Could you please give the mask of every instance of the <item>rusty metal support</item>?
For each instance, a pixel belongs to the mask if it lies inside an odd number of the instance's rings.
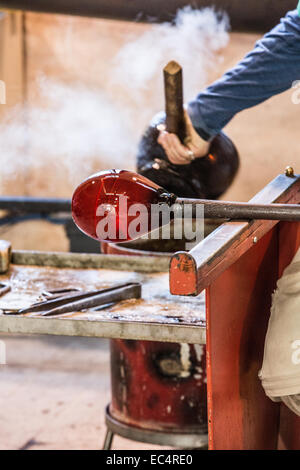
[[[197,295],[204,289],[210,285],[219,275],[245,253],[249,248],[255,244],[275,225],[280,221],[277,220],[253,220],[249,221],[236,221],[228,222],[222,225],[210,235],[203,240],[189,252],[176,252],[171,259],[170,266],[170,290],[172,294],[179,295]],[[279,175],[253,198],[249,202],[252,204],[270,204],[274,203],[295,204],[299,204],[300,200],[300,178]]]
[[[117,269],[120,271],[157,272],[166,272],[168,269],[169,259],[169,255],[152,258],[148,256],[136,256],[118,255],[108,256],[104,254],[73,253],[63,252],[44,252],[40,251],[12,250],[11,261],[14,264],[18,264],[30,266],[49,266],[62,268],[83,269]]]
[[[106,410],[105,420],[108,431],[104,443],[103,450],[109,450],[111,447],[112,439],[115,434],[131,440],[159,445],[178,447],[181,449],[190,449],[194,448],[206,450],[208,442],[207,435],[206,433],[201,433],[197,432],[191,433],[174,431],[170,428],[169,432],[164,431],[164,432],[136,427],[118,421],[112,417],[109,411],[109,406]]]
[[[40,213],[63,212],[71,212],[71,199],[49,198],[42,198],[19,196],[0,196],[0,210],[6,210],[11,212],[34,213]]]
[[[203,298],[191,299],[193,306],[191,310],[184,299],[171,302],[163,299],[160,293],[163,284],[167,293],[167,274],[159,271],[167,271],[169,256],[156,257],[142,256],[110,255],[21,251],[13,250],[11,264],[9,273],[1,275],[0,283],[9,284],[14,272],[24,272],[29,269],[41,270],[41,278],[48,279],[47,284],[50,289],[55,277],[55,286],[59,285],[63,288],[73,285],[73,271],[79,270],[84,279],[85,269],[89,279],[94,279],[92,284],[101,288],[102,283],[106,284],[106,276],[119,282],[143,282],[143,298],[115,308],[111,311],[102,310],[70,313],[59,317],[49,317],[25,315],[6,315],[0,312],[0,332],[6,333],[35,334],[78,336],[173,342],[196,344],[205,344],[205,328],[203,320]],[[12,305],[8,300],[9,292],[1,298],[0,310],[14,310],[15,296]],[[36,293],[31,298],[31,303],[39,300],[40,291],[36,285]],[[21,293],[17,308],[28,306],[28,298],[23,305]],[[145,310],[140,306],[140,302],[145,303]],[[183,311],[188,311],[188,315],[184,318]],[[180,312],[180,319],[177,313],[177,307]],[[65,281],[59,284],[59,279]],[[154,286],[160,285],[159,290]]]

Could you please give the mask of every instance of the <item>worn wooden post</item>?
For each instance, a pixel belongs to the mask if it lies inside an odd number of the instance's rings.
[[[3,240],[0,240],[0,273],[5,273],[9,268],[11,256],[11,243],[7,241]]]
[[[286,223],[282,222],[279,226],[279,266],[278,277],[281,277],[285,268],[289,265],[300,246],[300,223]],[[278,446],[279,449],[296,450],[300,450],[300,417],[297,416],[284,405],[281,404],[279,437]]]

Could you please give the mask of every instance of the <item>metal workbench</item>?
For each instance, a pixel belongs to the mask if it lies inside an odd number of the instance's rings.
[[[226,222],[216,229],[189,252],[176,252],[170,260],[168,256],[85,255],[24,252],[13,252],[9,271],[0,277],[0,282],[11,281],[12,291],[0,299],[0,308],[12,308],[15,301],[18,307],[24,307],[36,300],[41,289],[69,285],[73,287],[97,288],[106,287],[121,281],[140,281],[143,286],[142,299],[120,303],[105,311],[74,313],[55,318],[42,318],[29,316],[0,316],[0,332],[72,335],[206,344],[208,427],[209,449],[300,449],[300,419],[287,408],[271,401],[265,394],[258,377],[261,366],[272,297],[277,281],[300,247],[300,222],[280,222],[276,220],[243,220]],[[286,171],[285,175],[279,175],[257,194],[250,202],[269,204],[273,203],[300,204],[300,175],[294,175],[293,171]],[[205,303],[202,293],[204,289],[206,293]]]
[[[100,311],[75,312],[51,317],[43,317],[36,314],[12,315],[0,314],[0,333],[42,334],[145,340],[205,344],[205,309],[204,294],[197,297],[188,297],[172,296],[169,292],[169,279],[168,274],[169,256],[156,257],[140,256],[99,255],[21,251],[13,251],[9,272],[0,276],[0,282],[10,284],[12,290],[0,298],[0,310],[25,308],[39,300],[41,290],[68,287],[81,288],[87,290],[106,288],[122,282],[142,282],[142,298],[124,301]]]

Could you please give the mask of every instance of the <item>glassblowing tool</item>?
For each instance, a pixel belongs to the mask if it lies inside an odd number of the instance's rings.
[[[300,221],[300,205],[294,204],[258,204],[198,199],[180,198],[154,183],[146,178],[131,171],[114,169],[100,172],[90,177],[80,184],[74,193],[72,201],[72,213],[75,224],[87,235],[100,241],[113,242],[124,242],[138,238],[156,228],[151,223],[151,214],[152,206],[165,204],[174,207],[173,217],[182,217],[184,206],[190,205],[193,217],[197,215],[197,206],[203,206],[203,216],[209,218],[281,220],[290,221]],[[136,211],[132,211],[135,204],[139,204],[140,210],[148,223],[143,224],[136,236],[129,233],[129,227],[137,217]],[[103,233],[98,230],[98,224],[104,222],[111,225],[115,230],[107,231],[106,238],[102,237]],[[163,222],[160,217],[158,221],[158,226],[162,226]],[[297,180],[297,176],[289,176]]]
[[[160,130],[166,130],[177,135],[181,142],[188,146],[190,137],[186,131],[183,100],[183,74],[181,66],[176,61],[171,61],[163,68],[165,103],[165,113],[160,113],[155,116],[146,130],[139,143],[137,155],[137,172],[150,180],[181,197],[190,197],[214,199],[220,196],[231,184],[237,172],[239,164],[239,156],[235,146],[228,136],[221,132],[211,139],[206,155],[201,158],[194,158],[192,152],[190,159],[183,165],[174,164],[170,162],[163,148],[157,141]]]
[[[39,315],[44,316],[57,315],[69,312],[79,311],[117,302],[124,300],[141,297],[141,283],[124,283],[110,288],[86,292],[81,292],[71,295],[67,295],[57,298],[57,297],[44,301],[36,303],[27,308],[16,311],[8,311],[3,313],[10,314],[17,314],[36,313]]]
[[[0,283],[0,297],[10,291],[11,289],[10,285],[2,283]]]

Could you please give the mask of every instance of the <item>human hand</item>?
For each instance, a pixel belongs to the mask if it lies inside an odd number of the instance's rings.
[[[200,136],[194,128],[186,110],[184,110],[184,114],[186,127],[186,137],[183,145],[176,134],[168,133],[163,124],[158,125],[157,127],[160,132],[157,141],[163,148],[170,162],[177,165],[186,165],[196,158],[200,158],[204,156],[208,153],[209,143],[200,137]]]

